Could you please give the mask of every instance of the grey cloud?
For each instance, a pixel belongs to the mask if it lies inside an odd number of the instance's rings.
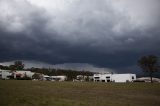
[[[53,0],[33,0],[1,0],[0,3],[0,50],[3,52],[0,52],[0,61],[19,59],[35,60],[42,61],[55,64],[58,63],[89,63],[105,67],[118,68],[132,65],[136,64],[136,59],[140,56],[146,54],[155,54],[159,55],[160,53],[158,45],[160,45],[160,24],[159,20],[160,16],[159,9],[160,11],[160,6],[159,0],[137,0],[131,1],[125,0],[121,1],[115,0],[100,0],[102,1],[94,0]]]

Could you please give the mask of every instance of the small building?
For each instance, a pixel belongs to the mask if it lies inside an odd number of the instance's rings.
[[[23,71],[16,71],[12,72],[14,73],[14,78],[19,78],[28,77],[32,79],[32,76],[36,73],[29,71],[25,71],[21,70]]]
[[[134,82],[132,81],[136,80],[136,75],[134,74],[94,74],[93,77],[94,82]]]
[[[0,70],[0,79],[10,79],[10,77],[12,74],[10,70]]]

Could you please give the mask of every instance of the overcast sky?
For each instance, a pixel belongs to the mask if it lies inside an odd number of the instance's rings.
[[[160,0],[0,0],[0,62],[10,61],[17,60],[28,60],[45,62],[51,64],[79,63],[91,64],[98,67],[104,67],[112,69],[119,71],[135,71],[137,63],[137,59],[141,56],[151,54],[160,55]]]

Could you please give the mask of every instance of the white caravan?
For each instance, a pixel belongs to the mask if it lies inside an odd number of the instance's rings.
[[[63,81],[67,80],[67,76],[50,76],[50,80],[53,81]]]

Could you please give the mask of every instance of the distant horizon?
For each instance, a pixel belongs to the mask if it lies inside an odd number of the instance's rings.
[[[128,71],[123,71],[119,72],[119,70],[114,70],[109,68],[103,67],[94,66],[94,65],[86,63],[71,63],[55,64],[48,64],[43,62],[37,61],[35,61],[31,60],[33,61],[25,60],[20,60],[18,61],[22,61],[25,66],[24,67],[25,69],[34,67],[35,68],[44,68],[59,69],[69,70],[82,71],[98,72],[101,73],[109,73],[107,72],[111,73],[114,72],[112,73],[117,73],[121,74],[126,73],[130,73],[137,74],[139,76],[147,76],[147,73],[143,72],[142,69],[141,69],[134,71],[126,72]],[[13,65],[16,60],[12,61],[4,62],[0,62],[0,65],[9,66],[9,65]],[[156,76],[159,73],[155,73]]]

